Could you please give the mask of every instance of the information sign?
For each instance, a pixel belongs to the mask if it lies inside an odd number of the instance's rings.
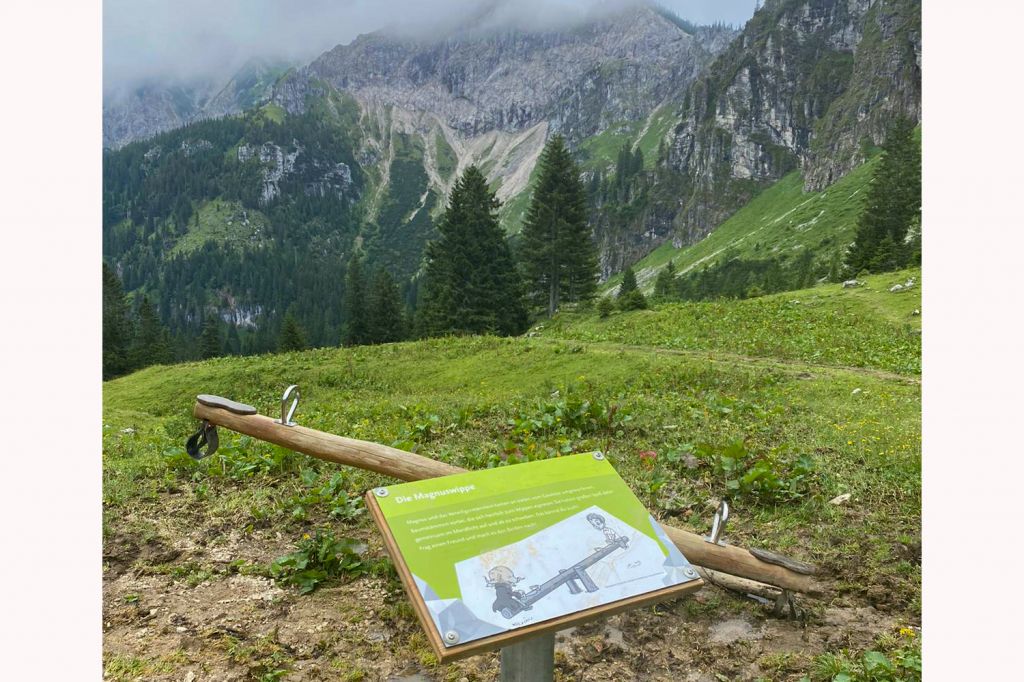
[[[590,453],[476,471],[379,488],[367,493],[367,505],[384,536],[385,543],[439,659],[447,661],[500,647],[602,615],[677,596],[703,585],[696,572],[602,454]]]

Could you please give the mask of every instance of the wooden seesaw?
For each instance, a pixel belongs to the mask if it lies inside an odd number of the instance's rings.
[[[294,419],[300,396],[298,386],[289,386],[281,400],[281,418],[275,419],[259,414],[255,407],[214,395],[198,395],[192,413],[202,423],[198,431],[189,439],[186,449],[195,459],[213,454],[217,446],[217,426],[327,461],[373,471],[405,481],[412,481],[463,473],[465,469],[382,444],[349,438],[301,426]],[[711,534],[706,537],[661,523],[667,536],[708,582],[743,593],[775,601],[776,611],[780,616],[787,604],[795,615],[792,592],[821,596],[825,590],[814,577],[816,567],[763,550],[750,550],[724,543],[720,538],[728,516],[728,505],[723,502],[714,516]]]
[[[611,532],[605,538],[607,545],[526,592],[513,589],[518,580],[506,565],[488,570],[486,586],[496,591],[494,604],[484,604],[502,615],[509,627],[481,631],[478,627],[488,625],[463,603],[473,595],[459,591],[461,599],[436,599],[432,603],[461,603],[462,614],[445,607],[442,612],[432,611],[425,601],[430,586],[420,586],[410,567],[409,559],[390,525],[382,506],[389,498],[389,487],[381,486],[366,494],[367,506],[384,536],[385,545],[439,662],[501,649],[501,682],[554,682],[555,632],[609,614],[685,594],[711,583],[775,605],[775,613],[781,615],[786,607],[796,616],[793,592],[820,595],[824,589],[813,579],[814,566],[763,550],[748,550],[724,544],[720,538],[730,510],[724,501],[713,518],[711,535],[705,539],[686,530],[663,524],[663,550],[678,557],[688,583],[676,577],[668,588],[649,587],[629,596],[587,605],[568,606],[534,624],[527,620],[513,621],[564,585],[570,599],[601,592],[586,570],[617,551],[628,551],[630,543]],[[450,476],[449,481],[501,477],[506,481],[496,489],[507,491],[515,487],[508,476],[562,465],[577,465],[581,458],[604,463],[604,455],[596,453],[473,472],[382,444],[336,435],[298,425],[294,420],[299,401],[298,386],[289,386],[281,400],[281,419],[262,416],[252,406],[214,395],[197,395],[193,415],[203,423],[184,446],[190,456],[201,460],[217,451],[217,425],[323,460],[374,471],[408,482],[390,487],[396,490],[392,505],[468,491],[475,485],[460,485],[400,495],[398,488],[431,486],[431,480]],[[651,524],[655,522],[612,468],[602,480],[616,480],[618,486]],[[551,480],[549,472],[539,479],[529,479],[530,489]],[[428,511],[431,520],[464,513]],[[442,566],[462,555],[445,556],[430,557]],[[563,489],[566,499],[585,488]],[[462,508],[476,514],[479,507],[471,504]],[[611,489],[607,483],[599,493],[608,493]],[[496,498],[484,498],[483,508]]]

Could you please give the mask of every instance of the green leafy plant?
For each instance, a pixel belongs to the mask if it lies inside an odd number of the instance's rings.
[[[316,485],[319,474],[315,469],[303,469],[301,475],[303,481],[307,488],[302,494],[291,497],[285,504],[291,511],[292,518],[299,521],[306,520],[309,508],[320,505],[326,507],[331,518],[346,521],[355,520],[365,512],[361,495],[349,495],[346,476],[341,472],[334,473],[329,480],[320,486]]]
[[[197,481],[207,477],[224,477],[234,480],[245,480],[259,477],[291,475],[297,469],[301,456],[290,450],[263,442],[248,436],[230,437],[221,430],[221,441],[216,453],[211,457],[197,461],[188,456],[184,449],[177,445],[166,447],[163,452],[167,467],[182,477]]]
[[[587,436],[600,435],[613,435],[631,420],[631,416],[617,404],[595,397],[586,397],[575,391],[555,390],[547,400],[542,400],[520,409],[507,423],[510,428],[510,433],[504,444],[505,453],[529,460],[539,459],[573,453],[577,448],[578,441]]]
[[[711,465],[715,475],[724,482],[725,494],[735,497],[750,497],[768,501],[782,501],[800,498],[808,492],[815,469],[814,461],[808,455],[791,456],[785,448],[779,448],[760,454],[750,451],[742,440],[737,440],[725,446],[717,446],[707,443],[699,443],[695,449],[696,455]]]
[[[657,465],[651,470],[650,475],[646,480],[646,487],[652,503],[656,502],[660,491],[671,479],[665,470],[661,465]]]
[[[826,653],[816,658],[811,677],[804,677],[802,681],[857,682],[919,682],[922,678],[922,664],[919,645],[911,641],[904,641],[892,650],[886,653],[876,650],[869,650],[856,657],[845,652],[837,654]]]
[[[419,444],[430,441],[442,433],[443,427],[440,416],[417,406],[410,407],[402,405],[400,409],[405,419],[398,436],[391,446],[401,449],[415,452]]]
[[[305,533],[299,541],[297,551],[278,558],[270,566],[271,575],[281,583],[297,587],[302,595],[310,593],[326,580],[344,575],[358,575],[367,572],[370,568],[363,558],[366,548],[365,544],[350,538],[335,538],[333,532],[317,530],[314,536]]]

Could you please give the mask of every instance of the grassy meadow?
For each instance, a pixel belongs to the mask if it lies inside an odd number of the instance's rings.
[[[770,618],[758,603],[710,586],[693,597],[613,617],[559,637],[555,679],[678,679],[680,666],[720,679],[919,679],[920,567],[920,286],[894,295],[887,287],[920,272],[868,277],[866,286],[852,290],[831,285],[744,301],[674,304],[599,319],[595,312],[564,314],[522,338],[466,337],[346,349],[332,348],[148,368],[104,385],[104,622],[106,679],[180,680],[189,671],[232,679],[398,679],[490,680],[498,675],[495,653],[441,667],[431,653],[361,501],[362,492],[389,479],[374,473],[327,464],[220,428],[221,447],[213,457],[194,463],[182,447],[195,424],[190,411],[196,393],[213,393],[255,405],[263,414],[276,414],[283,387],[296,382],[303,392],[296,420],[305,426],[400,447],[469,468],[491,467],[597,449],[604,451],[643,502],[663,521],[705,534],[717,499],[730,498],[733,511],[725,536],[733,544],[768,548],[820,566],[829,591],[824,599],[800,599],[804,614],[799,623]],[[345,561],[318,564],[312,559],[323,546],[336,548]],[[295,567],[308,563],[321,571],[312,578]],[[885,662],[891,677],[872,677]]]

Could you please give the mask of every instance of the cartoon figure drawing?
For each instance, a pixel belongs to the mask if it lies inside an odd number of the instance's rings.
[[[510,618],[517,613],[530,608],[525,602],[525,594],[520,590],[515,590],[515,585],[525,579],[516,576],[512,570],[505,566],[496,566],[488,571],[486,581],[487,586],[495,589],[496,598],[492,606],[492,611],[501,613],[505,618]]]
[[[529,591],[524,592],[514,587],[525,578],[517,576],[509,567],[501,565],[492,568],[487,572],[486,586],[494,588],[496,597],[492,607],[493,611],[501,614],[505,619],[510,619],[522,611],[530,610],[534,603],[553,592],[562,585],[566,585],[571,594],[580,594],[584,589],[589,593],[597,591],[599,587],[585,570],[604,559],[618,549],[627,550],[629,542],[628,538],[619,535],[607,525],[604,517],[596,513],[587,514],[587,521],[597,530],[602,532],[606,541],[605,545],[595,549],[592,554],[566,569],[560,569],[558,574],[540,585],[531,586]]]
[[[588,521],[595,529],[603,532],[606,540],[606,544],[616,544],[619,538],[618,534],[612,529],[607,526],[604,517],[596,513],[590,513],[586,517]]]

